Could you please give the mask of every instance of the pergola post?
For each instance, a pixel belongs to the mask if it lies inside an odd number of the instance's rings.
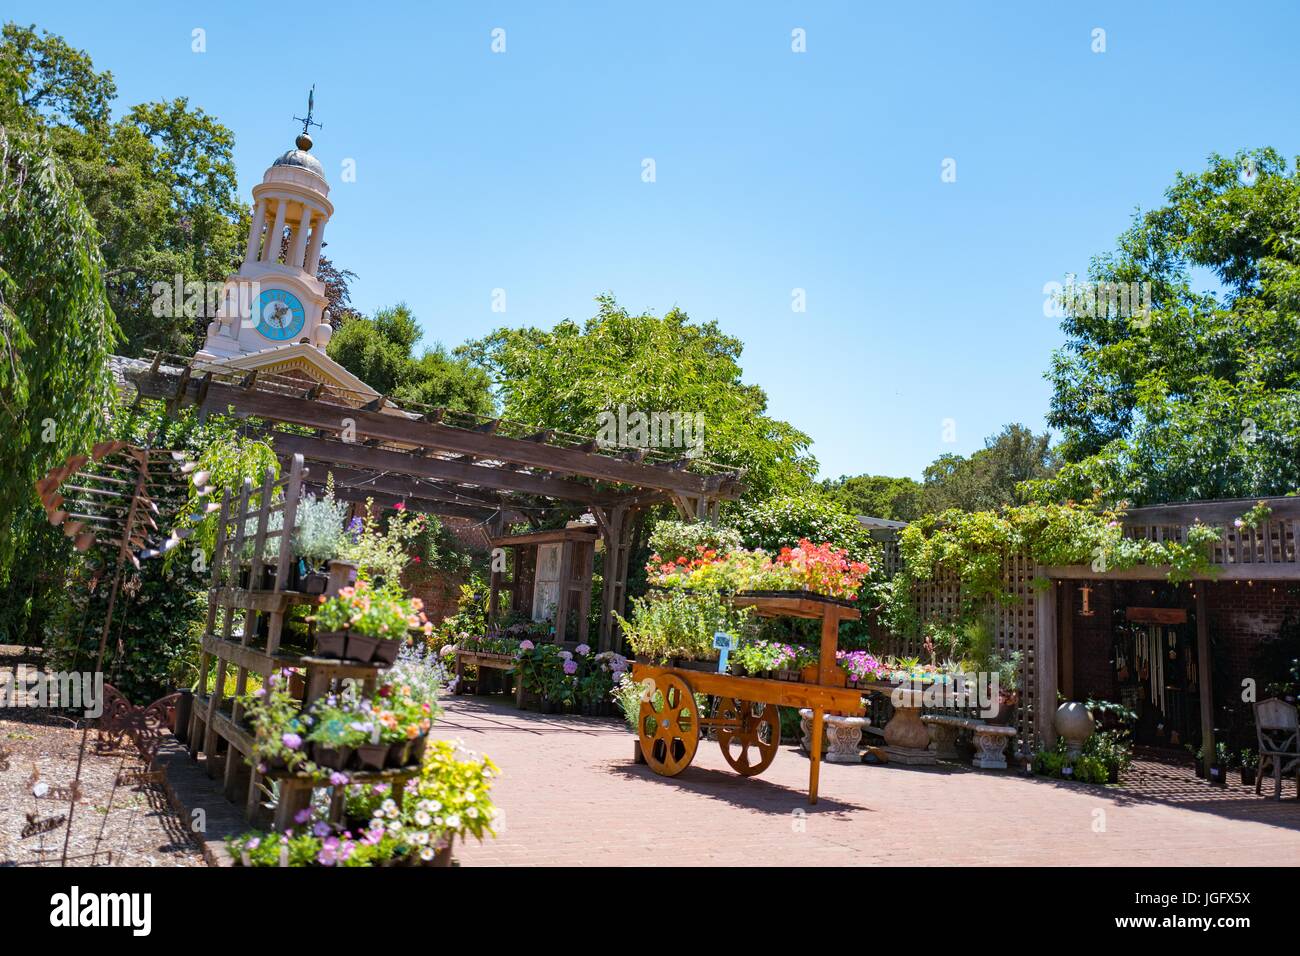
[[[1056,581],[1050,581],[1047,587],[1036,592],[1034,601],[1035,607],[1036,731],[1044,747],[1051,747],[1055,742],[1054,716],[1057,708],[1058,678],[1057,615]]]
[[[606,651],[614,649],[615,635],[613,614],[626,612],[626,596],[632,537],[638,510],[621,505],[616,505],[608,509],[593,508],[592,513],[597,519],[605,546],[604,577],[602,591],[602,606],[599,639],[599,650]]]
[[[1214,760],[1213,693],[1213,683],[1212,662],[1209,644],[1207,582],[1197,582],[1195,586],[1195,597],[1198,661],[1198,669],[1200,677],[1200,714],[1202,730],[1202,760],[1204,773],[1209,779],[1209,769]]]

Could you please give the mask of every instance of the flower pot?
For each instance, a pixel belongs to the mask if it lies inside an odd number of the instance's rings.
[[[358,634],[349,630],[345,657],[363,663],[370,662],[380,641],[378,637],[371,635]]]
[[[324,594],[328,584],[329,576],[323,572],[313,571],[300,578],[298,589],[304,593],[316,595]]]
[[[1252,768],[1240,767],[1241,780],[1242,786],[1251,786],[1255,783],[1257,771],[1256,768]]]
[[[1199,759],[1197,759],[1194,764],[1194,768],[1196,776],[1201,779],[1206,779],[1206,774],[1203,762]]]
[[[404,641],[398,640],[379,640],[371,658],[372,662],[388,666],[393,665],[396,661]]]
[[[1018,695],[1000,695],[998,710],[993,716],[987,719],[988,724],[1000,726],[1010,725],[1014,720],[1017,708]]]
[[[353,748],[346,746],[329,746],[317,743],[313,745],[312,758],[318,765],[335,770],[342,770],[347,766],[353,755]]]
[[[1221,764],[1213,764],[1209,769],[1209,781],[1211,785],[1222,787],[1226,787],[1227,783],[1227,767]]]
[[[411,741],[410,763],[421,765],[423,764],[428,741],[428,734],[422,734]]]
[[[340,589],[355,583],[357,577],[358,565],[353,562],[331,559],[328,564],[327,586],[324,593],[331,597],[337,595]]]
[[[805,666],[799,669],[800,680],[805,683],[817,683],[818,679],[819,666],[814,664]]]
[[[387,760],[390,748],[387,744],[378,744],[368,743],[356,747],[356,753],[362,769],[377,770],[383,770]]]
[[[410,762],[410,755],[412,744],[411,739],[390,743],[386,765],[393,768],[399,768],[407,766]]]
[[[348,636],[347,631],[318,631],[315,636],[316,644],[316,652],[319,657],[328,658],[343,658],[346,649]]]
[[[1076,702],[1065,702],[1058,707],[1053,722],[1058,735],[1065,739],[1067,746],[1067,756],[1072,759],[1076,758],[1081,754],[1083,745],[1087,739],[1095,731],[1095,721],[1084,703]]]

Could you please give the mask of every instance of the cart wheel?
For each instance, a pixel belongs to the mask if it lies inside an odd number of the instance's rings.
[[[692,690],[685,680],[673,673],[661,673],[654,678],[655,688],[653,693],[643,696],[640,707],[639,724],[639,740],[642,753],[650,767],[659,775],[676,776],[691,763],[697,749],[699,736],[699,716]]]
[[[775,705],[727,698],[715,698],[714,717],[726,721],[715,725],[718,741],[724,757],[734,770],[744,776],[755,776],[763,772],[774,760],[780,744],[780,722],[778,709]]]

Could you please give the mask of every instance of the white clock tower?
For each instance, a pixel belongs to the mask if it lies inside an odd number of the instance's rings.
[[[194,357],[209,365],[249,371],[296,375],[346,389],[370,400],[378,393],[324,353],[331,336],[325,284],[317,278],[325,227],[334,211],[322,165],[310,152],[313,142],[309,132],[315,97],[309,94],[307,116],[294,148],[277,157],[253,191],[253,214],[242,265],[226,282],[219,314],[208,326],[204,344]]]

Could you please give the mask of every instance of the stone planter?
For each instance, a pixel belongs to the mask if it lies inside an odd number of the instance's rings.
[[[1072,760],[1080,755],[1084,744],[1095,730],[1095,723],[1091,714],[1082,702],[1067,702],[1060,705],[1055,715],[1053,723],[1054,729],[1067,742],[1067,756]]]

